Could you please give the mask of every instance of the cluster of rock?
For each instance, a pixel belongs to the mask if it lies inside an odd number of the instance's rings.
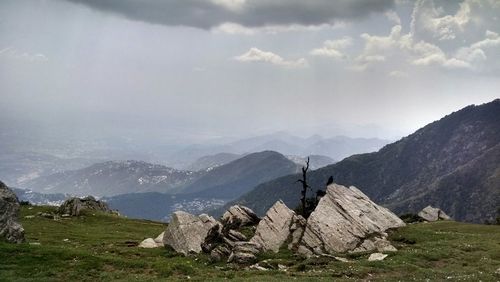
[[[9,242],[14,243],[21,243],[25,241],[24,233],[24,229],[18,221],[19,216],[20,206],[18,199],[14,192],[7,187],[4,183],[0,181],[0,237]]]
[[[422,219],[429,222],[432,222],[440,220],[451,220],[451,216],[450,218],[445,212],[438,208],[435,208],[431,206],[427,206],[418,213],[418,216]]]
[[[99,211],[101,212],[112,213],[112,211],[106,203],[101,201],[96,200],[93,196],[88,196],[84,198],[80,198],[74,197],[67,200],[58,208],[58,213],[65,216],[80,216],[83,210],[92,211]]]
[[[316,208],[307,220],[290,209],[281,201],[276,202],[261,220],[249,208],[237,205],[232,207],[224,213],[220,222],[205,214],[198,216],[179,211],[173,214],[171,223],[166,228],[163,239],[163,245],[172,247],[175,251],[185,254],[205,252],[210,254],[212,260],[247,264],[255,262],[259,253],[268,251],[277,252],[282,248],[287,248],[298,254],[308,257],[319,255],[332,255],[340,253],[374,251],[380,252],[397,251],[387,239],[389,229],[401,227],[406,225],[401,219],[387,209],[376,204],[358,189],[352,186],[348,188],[337,184],[328,185],[326,193],[319,202]]]

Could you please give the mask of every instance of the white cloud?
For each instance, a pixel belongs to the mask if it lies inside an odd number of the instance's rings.
[[[45,55],[38,53],[31,53],[23,51],[21,51],[11,47],[8,47],[1,50],[0,51],[0,58],[4,58],[22,61],[30,63],[44,63],[48,61],[49,60]]]
[[[352,45],[352,38],[347,36],[340,39],[334,40],[328,40],[324,42],[322,47],[314,49],[310,52],[311,55],[318,56],[323,56],[330,57],[336,59],[346,59],[348,56],[342,50]]]
[[[257,34],[258,30],[254,28],[248,28],[239,24],[235,23],[228,23],[230,22],[219,25],[215,28],[212,29],[213,32],[218,33],[223,33],[233,35],[252,35]]]
[[[434,0],[418,0],[415,5],[412,16],[412,28],[413,32],[430,32],[433,37],[442,40],[449,40],[457,38],[457,33],[463,32],[465,27],[471,21],[471,8],[469,2],[477,0],[466,0],[460,3],[458,11],[453,15],[443,15],[444,11],[441,7],[436,7]]]
[[[393,10],[388,10],[385,14],[388,20],[395,24],[400,25],[401,25],[401,20],[398,14]]]
[[[246,0],[211,0],[211,2],[215,4],[223,7],[229,10],[234,11],[241,11],[241,10],[246,2]]]
[[[212,32],[217,33],[233,35],[247,35],[270,34],[274,34],[288,32],[306,32],[328,30],[333,30],[343,28],[347,26],[347,22],[340,22],[340,21],[333,24],[309,25],[290,24],[292,25],[268,25],[260,27],[247,27],[243,25],[237,23],[227,22],[217,26],[211,29]]]
[[[306,67],[308,64],[306,60],[302,58],[295,60],[285,60],[280,56],[274,53],[265,51],[259,49],[254,47],[245,53],[239,56],[234,57],[235,60],[242,62],[263,62],[268,63],[279,66],[289,68],[295,68]]]

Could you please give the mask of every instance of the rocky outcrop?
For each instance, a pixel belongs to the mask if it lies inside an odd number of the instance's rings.
[[[213,218],[205,214],[197,216],[182,211],[178,211],[173,213],[171,221],[165,231],[163,239],[163,245],[172,247],[176,251],[185,255],[192,253],[200,253],[202,250],[201,245],[205,240],[209,231],[215,226],[220,224]]]
[[[221,219],[222,223],[226,229],[238,229],[244,226],[255,225],[259,223],[260,219],[251,209],[244,206],[238,205],[234,205],[229,208],[223,215]]]
[[[275,203],[268,211],[263,219],[259,222],[254,236],[250,241],[259,244],[263,251],[272,251],[277,253],[282,245],[287,241],[294,232],[300,228],[302,228],[302,231],[299,230],[295,235],[297,241],[302,235],[303,230],[302,225],[305,220],[302,220],[280,200]],[[293,248],[293,241],[290,247]]]
[[[390,249],[386,231],[389,229],[405,226],[404,222],[387,209],[376,204],[358,189],[352,186],[348,188],[337,184],[332,184],[326,189],[326,194],[320,201],[318,205],[307,221],[307,225],[298,248],[298,252],[304,255],[309,256],[316,254],[329,254],[358,251],[369,251],[381,249]]]
[[[112,213],[112,211],[105,202],[99,201],[92,196],[88,196],[84,198],[78,198],[74,197],[67,200],[58,208],[58,213],[64,215],[76,216],[80,216],[83,210],[90,211],[98,211],[103,212]]]
[[[20,209],[20,205],[18,199],[12,190],[9,189],[4,183],[0,182],[0,240],[4,239],[9,242],[16,243],[21,243],[25,241],[24,233],[24,229],[18,222],[19,213]]]
[[[433,221],[444,220],[451,220],[451,219],[445,212],[438,208],[435,208],[431,206],[427,206],[418,213],[418,216],[426,221],[433,222]]]

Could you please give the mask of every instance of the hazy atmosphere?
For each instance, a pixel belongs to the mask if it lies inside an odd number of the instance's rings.
[[[0,65],[1,125],[14,121],[22,127],[44,129],[44,132],[63,131],[64,139],[86,131],[91,136],[166,138],[196,143],[219,137],[242,137],[284,131],[306,136],[314,134],[329,136],[343,135],[396,139],[450,112],[471,104],[479,104],[499,97],[500,81],[500,5],[498,1],[334,1],[247,1],[243,0],[137,1],[104,0],[100,1],[26,0],[5,0],[0,2]]]

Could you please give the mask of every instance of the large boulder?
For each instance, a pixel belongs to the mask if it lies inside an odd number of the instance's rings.
[[[431,206],[427,206],[418,213],[418,216],[426,221],[433,222],[433,221],[444,220],[449,220],[451,219],[445,212],[438,208],[435,208]]]
[[[111,210],[105,202],[99,201],[92,196],[88,196],[84,198],[79,198],[75,197],[67,200],[59,207],[58,212],[60,214],[66,214],[72,216],[80,216],[83,210],[92,211],[97,211],[111,213]]]
[[[14,243],[20,243],[25,241],[24,233],[24,229],[18,222],[19,213],[20,209],[20,205],[18,199],[12,190],[11,190],[2,182],[0,182],[0,238],[4,238],[6,241]]]
[[[222,224],[223,224],[225,229],[238,229],[244,226],[255,225],[260,222],[260,218],[249,208],[244,206],[238,205],[234,205],[229,208],[223,215],[221,219]]]
[[[249,241],[259,244],[263,251],[272,251],[277,253],[282,245],[287,241],[293,232],[292,225],[296,225],[299,220],[298,216],[280,200],[275,203],[268,211],[263,219],[259,222],[254,237]]]
[[[172,218],[164,233],[163,242],[165,246],[170,246],[177,252],[187,255],[191,253],[200,253],[202,250],[201,245],[205,240],[209,231],[215,226],[220,224],[213,218],[205,214],[197,216],[181,211],[173,212]]]
[[[298,252],[304,255],[309,256],[315,254],[330,254],[357,251],[371,251],[379,248],[383,251],[394,249],[386,239],[387,237],[386,231],[389,229],[405,226],[405,223],[398,217],[387,209],[376,204],[358,189],[352,186],[348,188],[337,184],[328,185],[326,192],[326,196],[322,197],[316,208],[307,221],[307,225],[298,248]]]

